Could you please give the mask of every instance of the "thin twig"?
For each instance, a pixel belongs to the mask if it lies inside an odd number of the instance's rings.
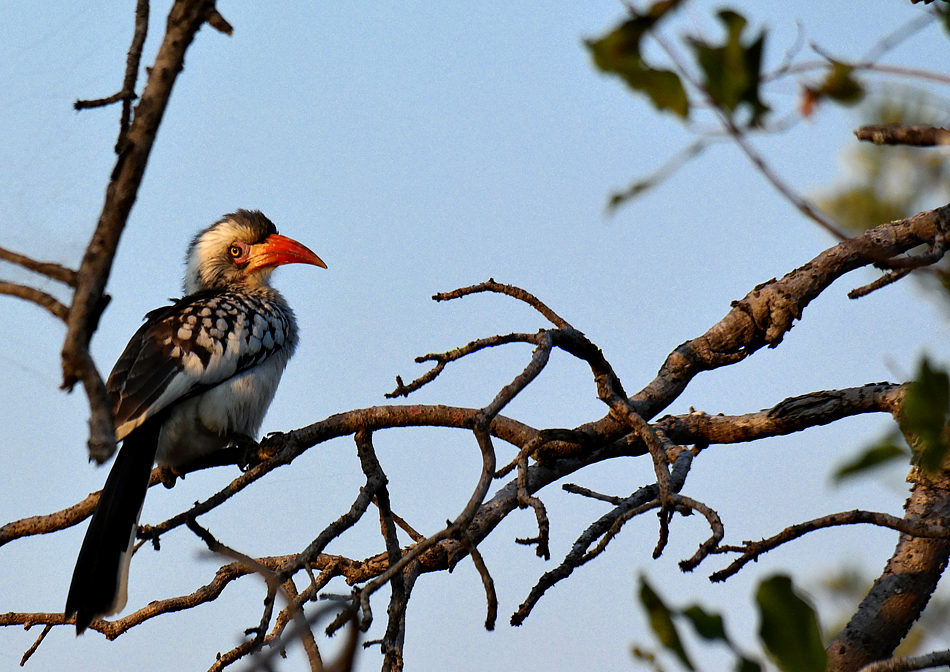
[[[475,416],[472,429],[483,458],[482,471],[473,493],[462,512],[445,528],[417,544],[406,552],[400,561],[358,591],[359,600],[364,610],[369,608],[369,596],[388,582],[395,573],[401,571],[429,549],[444,540],[454,538],[468,528],[483,503],[495,474],[496,459],[489,428],[494,419],[507,404],[539,374],[548,360],[551,347],[551,332],[541,331],[538,335],[541,340],[526,368],[509,384],[500,391],[489,405],[479,411]],[[457,560],[450,560],[450,568]]]
[[[613,213],[624,203],[646,191],[660,185],[704,151],[712,143],[721,139],[710,136],[705,136],[697,139],[671,156],[658,168],[646,177],[636,181],[623,190],[611,193],[608,202],[608,213]]]
[[[379,511],[381,528],[389,566],[395,565],[401,559],[401,550],[391,509],[386,477],[376,457],[372,441],[372,434],[369,430],[361,429],[356,433],[355,440],[363,445],[360,451],[365,457],[369,470],[380,483],[374,500]],[[403,574],[397,573],[392,576],[390,583],[391,590],[390,603],[388,610],[389,616],[385,633],[382,640],[383,651],[393,652],[397,651],[403,634],[402,630],[403,618],[410,595],[410,590],[407,590]]]
[[[689,572],[696,568],[706,557],[715,551],[724,536],[724,527],[718,513],[703,503],[681,495],[676,495],[676,503],[678,507],[685,507],[691,510],[699,511],[706,519],[711,528],[712,534],[699,548],[692,557],[679,563],[680,569],[685,572]]]
[[[536,545],[536,555],[546,560],[550,559],[549,537],[550,533],[550,523],[543,503],[541,499],[528,493],[527,482],[527,454],[524,450],[519,455],[517,480],[518,488],[518,500],[519,508],[526,508],[530,506],[535,512],[538,525],[538,536],[533,538],[518,538],[515,542],[524,545]]]
[[[887,513],[855,510],[827,515],[810,521],[790,526],[778,534],[760,541],[745,541],[742,546],[720,546],[713,553],[726,553],[731,551],[742,555],[726,568],[712,574],[709,579],[714,582],[721,582],[735,574],[750,561],[757,560],[759,556],[779,546],[816,530],[845,525],[869,524],[896,530],[908,536],[941,539],[950,538],[950,528],[940,525],[935,525],[898,518]]]
[[[906,268],[891,272],[886,273],[872,282],[849,291],[847,297],[852,300],[864,297],[878,290],[895,283],[912,273],[914,269],[910,268]]]
[[[38,648],[52,629],[53,625],[48,623],[43,629],[37,639],[23,655],[20,662],[20,666],[23,667],[28,661]]]
[[[321,607],[308,617],[296,623],[295,628],[287,632],[281,640],[274,643],[267,652],[256,655],[245,672],[268,671],[275,669],[273,663],[275,657],[284,655],[286,643],[304,635],[305,632],[311,631],[312,627],[326,616],[341,609],[344,621],[350,623],[349,635],[343,649],[334,663],[323,668],[327,672],[347,672],[352,669],[352,664],[359,639],[359,630],[355,610],[350,606],[341,605],[337,601]],[[235,649],[236,655],[228,656],[228,661],[224,665],[220,664],[225,656],[220,656],[210,671],[217,672],[249,653],[245,643]]]
[[[740,129],[726,113],[720,108],[702,84],[692,73],[675,48],[657,30],[651,34],[686,80],[706,97],[706,101],[722,126],[733,139],[736,144],[746,155],[749,160],[772,185],[782,195],[795,207],[807,217],[815,222],[839,240],[844,240],[848,237],[830,220],[805,198],[796,192],[768,165],[764,159],[751,145],[746,137],[744,130]]]
[[[564,445],[569,444],[581,450],[591,447],[592,437],[587,433],[571,429],[555,428],[547,428],[539,431],[522,446],[514,459],[496,472],[495,479],[504,478],[529,456],[539,459],[542,448],[547,448],[554,444]]]
[[[24,255],[0,247],[0,260],[6,261],[20,266],[26,269],[62,283],[70,287],[75,288],[77,284],[77,273],[71,269],[58,264],[37,261]]]
[[[562,484],[562,489],[573,494],[576,494],[606,502],[616,506],[623,502],[625,498],[602,494],[572,483]]]
[[[195,519],[191,517],[186,523],[187,527],[205,542],[211,552],[228,557],[244,565],[252,572],[261,576],[265,580],[267,587],[267,594],[264,601],[265,607],[259,625],[252,630],[255,632],[254,643],[251,648],[252,651],[260,650],[263,645],[272,615],[276,596],[281,587],[281,579],[277,573],[262,563],[220,542],[205,528],[198,524]]]
[[[615,508],[591,524],[578,538],[559,566],[543,574],[519,608],[512,616],[510,621],[513,626],[521,625],[546,591],[557,583],[571,575],[573,571],[586,562],[585,557],[590,546],[603,536],[612,528],[614,521],[629,511],[638,510],[642,512],[659,506],[657,495],[658,490],[656,483],[639,489]]]
[[[299,594],[292,579],[288,579],[282,586],[283,593],[289,600],[288,604],[278,615],[273,630],[268,636],[272,646],[284,651],[286,645],[281,636],[286,628],[286,624],[292,620],[296,626],[295,633],[300,639],[307,657],[312,672],[323,672],[324,668],[322,658],[309,619],[306,618],[301,605],[298,601]]]
[[[915,16],[899,26],[873,44],[859,60],[866,63],[874,63],[887,53],[932,24],[939,16],[929,12]]]
[[[874,662],[862,667],[858,672],[908,672],[950,665],[950,650],[942,650],[918,656],[909,656]]]
[[[486,592],[487,610],[485,628],[488,632],[494,630],[495,624],[497,618],[498,602],[493,580],[483,558],[475,545],[471,541],[464,532],[460,537],[459,541],[472,558],[473,563],[481,578]]]
[[[414,542],[418,542],[425,538],[425,535],[417,531],[402,518],[390,510],[389,508],[386,517],[390,518],[395,525],[401,529],[403,529]],[[378,498],[374,498],[373,503],[379,508]],[[382,510],[380,510],[380,515],[383,516]],[[389,506],[387,502],[387,507]]]
[[[64,322],[68,321],[69,313],[69,309],[54,297],[37,289],[14,283],[0,281],[0,294],[11,296],[27,301],[31,302],[45,309]]]
[[[86,109],[91,109],[111,105],[121,101],[130,100],[135,98],[134,92],[131,93],[121,90],[113,94],[104,98],[92,99],[86,99],[76,100],[73,105],[73,108],[78,111]]]
[[[631,519],[653,509],[660,508],[661,504],[659,499],[655,499],[633,509],[626,509],[619,515],[614,518],[610,528],[604,533],[595,547],[581,556],[576,565],[579,566],[587,563],[599,556],[620,531],[625,523]]]
[[[132,102],[135,98],[135,90],[140,64],[142,52],[147,35],[149,18],[149,0],[137,0],[136,6],[134,36],[127,56],[126,71],[122,91],[127,95],[123,98],[122,115],[120,123],[120,130],[115,147],[116,153],[120,154],[124,149],[132,115]]]
[[[364,440],[356,440],[357,451],[366,480],[366,483],[348,511],[332,523],[311,542],[304,551],[298,554],[297,558],[282,570],[282,578],[287,578],[317,557],[331,541],[356,524],[362,517],[372,500],[378,493],[384,482],[385,476],[378,469],[374,469],[372,465],[376,458],[370,445]]]
[[[416,358],[415,363],[423,363],[428,361],[437,362],[434,367],[406,386],[400,376],[396,377],[397,386],[394,391],[386,394],[385,398],[396,398],[402,396],[407,396],[435,379],[444,369],[447,364],[484,349],[517,342],[532,343],[537,343],[540,338],[537,334],[512,333],[505,335],[499,335],[475,340],[463,346],[444,353],[430,353]]]
[[[505,294],[526,303],[534,308],[557,327],[561,329],[567,329],[572,328],[570,324],[532,294],[518,287],[498,283],[491,277],[487,282],[446,292],[433,295],[432,299],[438,302],[450,300],[481,292],[493,292]]]

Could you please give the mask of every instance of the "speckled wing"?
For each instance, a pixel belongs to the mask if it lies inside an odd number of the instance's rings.
[[[258,364],[283,348],[289,332],[288,317],[281,308],[262,297],[226,292],[211,291],[190,295],[169,306],[148,313],[146,321],[134,335],[115,365],[106,385],[114,400],[116,440],[121,440],[147,419],[183,400],[193,397]]]

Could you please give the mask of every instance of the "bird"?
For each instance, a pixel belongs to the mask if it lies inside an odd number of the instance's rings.
[[[118,613],[126,605],[129,567],[139,519],[154,463],[174,471],[231,446],[256,446],[256,435],[299,338],[295,317],[282,295],[270,285],[270,276],[277,266],[298,263],[326,268],[326,264],[303,244],[278,234],[275,224],[259,211],[239,209],[199,232],[187,248],[183,298],[148,313],[117,361],[107,381],[115,416],[115,438],[121,444],[84,538],[71,581],[65,608],[65,619],[74,617],[78,636],[97,618]]]

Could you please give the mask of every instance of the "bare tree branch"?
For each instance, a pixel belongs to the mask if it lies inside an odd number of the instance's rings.
[[[52,296],[39,290],[26,286],[8,282],[0,281],[0,294],[12,296],[34,303],[44,308],[56,317],[65,322],[68,320],[69,309]]]
[[[680,395],[694,376],[702,372],[741,361],[765,345],[776,348],[810,302],[842,275],[858,268],[900,255],[921,244],[946,236],[950,228],[950,206],[943,206],[911,218],[882,225],[834,246],[779,280],[772,280],[758,286],[742,299],[733,303],[732,311],[704,334],[681,345],[670,354],[654,380],[630,399],[633,408],[645,419],[651,418]],[[616,419],[608,418],[579,427],[578,431],[617,438],[626,433]]]
[[[467,536],[463,534],[460,538],[461,542],[467,553],[471,556],[473,563],[481,578],[486,592],[487,610],[485,628],[488,632],[494,630],[495,624],[497,618],[498,602],[493,580],[482,556],[475,545],[471,543]]]
[[[925,147],[945,145],[950,144],[950,129],[920,126],[910,126],[898,124],[890,124],[888,125],[870,125],[861,127],[854,132],[858,140],[872,142],[878,145],[903,145]]]
[[[950,559],[950,472],[945,465],[937,474],[930,476],[915,468],[911,475],[914,484],[905,508],[904,520],[912,524],[932,529],[934,534],[918,534],[922,529],[903,530],[894,553],[847,625],[837,636],[828,648],[828,669],[851,672],[873,662],[889,658],[925,608]]]
[[[895,283],[902,279],[911,273],[914,269],[905,268],[892,272],[886,273],[882,276],[868,284],[851,290],[848,294],[848,298],[854,300],[868,295],[877,290]]]
[[[199,29],[214,9],[214,0],[176,0],[168,16],[166,33],[127,132],[108,186],[102,212],[77,274],[78,281],[70,310],[67,332],[62,350],[63,388],[70,389],[81,380],[89,398],[91,410],[89,448],[91,458],[101,463],[115,452],[115,442],[111,402],[101,378],[89,353],[89,345],[105,303],[104,291],[119,240],[136,197],[155,137],[175,82],[183,66],[185,52]]]
[[[135,88],[139,72],[142,50],[147,36],[149,16],[149,0],[137,0],[135,14],[133,37],[127,56],[126,69],[122,88],[117,93],[101,99],[91,100],[78,100],[73,104],[76,111],[110,105],[119,101],[123,101],[123,108],[118,139],[115,150],[118,155],[125,143],[126,137],[130,124],[132,108],[131,103],[136,97]]]
[[[861,668],[860,672],[907,672],[950,665],[950,650],[942,650],[919,656],[910,656],[871,663]]]
[[[897,415],[907,386],[887,383],[877,383],[854,388],[816,392],[789,398],[767,410],[738,416],[712,415],[699,411],[679,416],[665,416],[655,423],[669,439],[681,444],[727,444],[748,442],[768,437],[785,435],[813,427],[826,425],[846,417],[867,413],[881,412]]]
[[[898,518],[887,513],[858,510],[854,510],[825,516],[806,522],[790,526],[778,534],[758,542],[745,541],[742,546],[720,546],[715,553],[742,553],[730,566],[711,575],[710,580],[714,582],[720,582],[735,574],[749,562],[757,560],[759,556],[779,546],[816,530],[845,525],[869,524],[896,530],[916,538],[941,539],[950,539],[950,528]]]
[[[706,445],[746,441],[798,431],[856,414],[874,412],[899,413],[904,386],[882,383],[843,390],[817,392],[788,399],[767,411],[738,416],[717,416],[698,413],[663,418],[652,426],[646,422],[678,397],[696,374],[740,361],[765,345],[777,346],[808,303],[844,273],[938,239],[946,233],[949,206],[886,225],[835,246],[780,280],[765,282],[735,304],[726,316],[704,334],[672,351],[655,379],[640,392],[628,398],[603,351],[570,326],[521,335],[508,342],[530,342],[536,346],[529,362],[482,410],[436,406],[382,406],[338,414],[298,430],[269,437],[260,445],[260,462],[217,493],[164,523],[140,530],[140,537],[156,540],[167,531],[217,507],[276,468],[289,464],[310,448],[334,438],[353,435],[367,482],[346,513],[320,533],[307,548],[294,555],[257,559],[286,588],[290,603],[279,614],[262,644],[280,641],[286,628],[329,581],[338,575],[355,587],[354,601],[363,611],[363,628],[371,618],[370,596],[382,586],[400,576],[405,584],[402,596],[394,589],[384,646],[389,652],[389,669],[401,669],[407,601],[417,577],[424,573],[446,570],[471,554],[485,585],[490,625],[496,604],[489,572],[477,550],[480,543],[514,510],[526,505],[543,512],[537,493],[547,485],[589,465],[623,455],[645,455],[649,441],[664,464],[675,456],[661,527],[660,548],[669,534],[665,525],[673,511],[703,513],[713,533],[682,566],[690,570],[719,545],[723,526],[712,507],[678,494],[693,456]],[[389,509],[385,477],[375,457],[370,434],[380,428],[442,426],[471,432],[482,458],[481,473],[464,508],[445,528],[400,550],[396,537],[396,518]],[[499,414],[547,365],[552,347],[557,347],[588,363],[594,385],[611,410],[600,419],[573,429],[535,429]],[[557,570],[544,574],[511,620],[521,623],[545,590],[602,551],[630,517],[661,505],[659,485],[649,484],[623,500],[610,500],[615,508],[585,530]],[[92,628],[112,638],[156,615],[186,609],[216,598],[228,584],[251,571],[246,564],[232,563],[219,569],[213,581],[188,595],[156,601],[117,621],[94,621]],[[357,523],[373,500],[379,506],[385,551],[361,561],[323,554],[327,544]],[[15,522],[0,529],[0,542],[74,524],[94,508],[94,495],[81,505],[52,516]],[[497,473],[494,437],[514,446],[517,475],[487,497]],[[262,645],[260,638],[272,621],[273,592],[254,637],[224,655],[215,665],[218,670]],[[0,624],[63,624],[61,614],[7,614]],[[298,571],[305,570],[310,583],[298,591],[291,581]],[[548,534],[539,514],[539,540]],[[680,447],[695,443],[693,451]]]
[[[527,334],[514,333],[502,336],[494,336],[473,341],[463,346],[444,353],[431,353],[415,358],[416,363],[422,363],[428,361],[437,362],[435,367],[405,386],[400,376],[396,377],[397,386],[394,391],[386,394],[385,398],[397,398],[401,396],[407,396],[435,379],[444,369],[447,364],[473,353],[489,347],[495,347],[517,342],[531,343],[538,344],[540,335],[534,334]]]
[[[12,263],[16,264],[33,272],[40,274],[71,287],[77,286],[77,275],[75,271],[58,264],[37,261],[31,258],[0,247],[0,259]]]
[[[498,283],[491,277],[487,282],[434,295],[432,299],[438,302],[450,300],[481,292],[492,292],[501,293],[526,303],[534,308],[559,329],[572,329],[571,325],[536,297],[525,290],[514,286]]]
[[[52,629],[53,625],[47,623],[34,643],[24,654],[21,658],[20,665],[22,668],[38,648]]]
[[[575,542],[571,550],[558,567],[545,573],[530,592],[528,597],[511,617],[511,625],[521,625],[548,588],[571,575],[575,569],[597,557],[620,530],[624,523],[634,517],[654,508],[659,508],[658,486],[654,484],[641,488],[618,504],[615,508],[593,523],[585,531]],[[671,487],[676,491],[682,488],[692,460],[692,454],[688,451],[682,451],[675,462]],[[598,539],[602,539],[593,551],[586,550]]]

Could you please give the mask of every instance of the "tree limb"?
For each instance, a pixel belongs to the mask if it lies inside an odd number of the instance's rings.
[[[16,264],[31,271],[45,276],[71,287],[75,288],[77,284],[77,275],[75,271],[60,265],[48,262],[41,262],[15,252],[0,247],[0,259],[12,263]]]
[[[790,526],[778,534],[758,542],[745,541],[742,546],[721,546],[714,553],[737,552],[743,554],[727,568],[713,573],[709,579],[714,582],[720,582],[735,574],[749,562],[757,560],[759,556],[779,546],[816,530],[845,525],[868,524],[894,529],[914,538],[939,539],[950,539],[950,528],[896,517],[885,513],[858,510],[827,515],[810,521]]]
[[[915,468],[912,475],[914,482],[911,494],[905,506],[905,521],[916,526],[926,526],[942,533],[920,536],[903,530],[894,553],[847,625],[836,637],[828,649],[828,670],[835,672],[854,672],[871,663],[889,658],[923,611],[950,559],[950,473],[945,466],[937,475],[929,476]]]
[[[858,140],[872,142],[878,145],[903,145],[925,147],[944,145],[950,144],[950,130],[942,128],[896,124],[874,125],[863,126],[853,132]]]
[[[918,656],[910,656],[871,663],[862,668],[859,672],[906,672],[950,665],[950,650],[944,650]]]
[[[44,308],[56,317],[65,322],[68,320],[69,310],[53,296],[39,290],[26,286],[8,282],[0,281],[0,294],[12,296],[34,303]]]
[[[67,324],[68,328],[62,351],[63,387],[70,390],[77,382],[82,382],[90,402],[91,413],[89,447],[90,457],[101,464],[115,452],[115,445],[111,400],[89,353],[89,345],[105,303],[104,292],[120,237],[136,198],[150,152],[175,82],[183,66],[185,53],[197,32],[214,9],[214,0],[176,0],[169,13],[166,32],[122,146],[106,192],[105,202],[95,231],[85,253],[77,274],[77,284]]]

